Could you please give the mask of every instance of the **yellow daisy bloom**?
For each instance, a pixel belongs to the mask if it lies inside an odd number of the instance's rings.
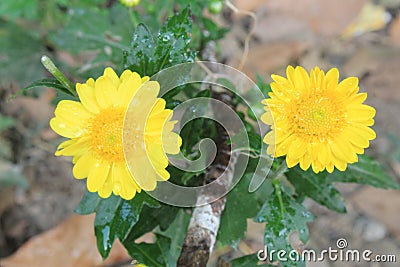
[[[140,2],[140,0],[120,0],[120,3],[127,7],[132,7],[138,5]]]
[[[78,179],[87,178],[87,187],[90,192],[98,192],[100,197],[107,198],[113,193],[127,200],[132,199],[141,189],[153,191],[156,186],[156,181],[169,179],[169,174],[165,169],[169,163],[165,153],[178,154],[181,140],[178,134],[171,132],[176,121],[170,121],[172,114],[172,110],[165,109],[165,100],[157,97],[159,90],[159,84],[129,70],[125,70],[120,77],[110,68],[106,68],[103,75],[96,80],[90,78],[83,84],[77,83],[76,89],[81,102],[65,100],[59,102],[55,111],[55,117],[51,119],[50,125],[53,130],[60,135],[70,139],[60,144],[55,155],[72,156],[74,165],[73,172],[74,177]],[[127,147],[128,151],[135,150],[131,160],[146,163],[139,166],[143,171],[137,172],[144,175],[133,177],[125,159],[126,154],[124,144],[137,143],[141,146]],[[128,129],[124,122],[127,112],[132,110],[139,110],[134,117],[130,117],[125,123],[136,127]],[[150,159],[144,162],[142,157]],[[134,103],[130,105],[132,98]],[[135,121],[141,121],[140,125]]]
[[[354,163],[358,161],[358,154],[363,154],[365,148],[369,147],[369,141],[375,139],[376,134],[369,126],[373,126],[376,112],[373,107],[363,104],[367,97],[367,93],[359,93],[358,81],[357,77],[350,77],[340,82],[338,69],[334,68],[325,73],[317,67],[311,70],[309,76],[304,68],[288,66],[286,72],[287,78],[277,75],[271,76],[274,81],[271,85],[272,90],[269,94],[270,98],[263,100],[266,112],[261,116],[261,120],[271,126],[271,130],[264,138],[264,142],[269,145],[267,153],[275,157],[286,156],[286,161],[289,168],[299,164],[303,170],[307,170],[311,165],[314,172],[317,173],[325,169],[329,172],[333,171],[335,166],[339,171],[344,171],[349,163]]]

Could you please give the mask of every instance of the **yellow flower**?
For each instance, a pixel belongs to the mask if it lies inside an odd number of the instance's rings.
[[[374,124],[375,109],[362,103],[367,99],[367,93],[359,93],[358,81],[357,77],[350,77],[338,83],[339,73],[336,68],[329,70],[326,74],[316,66],[309,75],[304,68],[288,66],[286,72],[287,78],[277,75],[271,76],[274,81],[271,85],[272,90],[269,94],[270,98],[263,100],[266,112],[260,118],[265,123],[271,125],[271,131],[264,137],[264,142],[269,145],[267,153],[275,157],[286,156],[286,161],[289,168],[299,164],[303,170],[307,170],[311,165],[314,172],[317,173],[325,169],[329,172],[333,171],[335,166],[338,170],[344,171],[349,163],[354,163],[358,161],[358,154],[363,154],[365,148],[369,147],[369,141],[375,139],[376,133],[369,127]]]
[[[70,139],[60,144],[55,156],[73,156],[73,175],[78,179],[87,178],[87,187],[90,192],[98,192],[100,197],[107,198],[113,193],[127,200],[131,199],[142,189],[150,191],[156,187],[156,181],[169,180],[169,174],[165,169],[169,163],[165,153],[178,154],[181,143],[180,136],[172,131],[175,121],[170,121],[172,114],[172,110],[165,109],[165,101],[157,96],[159,92],[159,84],[146,77],[141,78],[137,73],[125,70],[120,77],[110,68],[105,68],[104,75],[95,80],[91,78],[85,83],[76,85],[77,92],[81,102],[66,100],[60,101],[55,111],[55,117],[51,119],[50,125],[53,130],[60,135]],[[135,153],[128,154],[134,158],[128,160],[143,163],[140,170],[130,170],[141,175],[133,177],[125,159],[125,150]],[[124,125],[124,118],[129,113],[136,115],[126,120]],[[134,143],[139,145],[129,147],[123,147]],[[129,105],[134,96],[134,104]],[[132,112],[136,109],[140,112]]]
[[[138,5],[140,2],[140,0],[120,0],[120,3],[127,7],[132,7]]]

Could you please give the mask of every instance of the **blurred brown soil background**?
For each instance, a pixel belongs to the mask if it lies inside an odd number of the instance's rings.
[[[250,48],[243,71],[253,79],[257,73],[270,82],[270,73],[284,74],[287,64],[304,66],[308,70],[317,65],[326,70],[334,66],[339,68],[342,77],[359,76],[361,90],[369,93],[367,103],[375,107],[377,111],[375,130],[378,136],[366,153],[377,159],[396,180],[400,179],[400,0],[338,0],[332,1],[310,0],[236,0],[235,5],[240,9],[254,12],[258,18],[250,43]],[[54,97],[53,90],[46,90],[38,99],[19,97],[6,105],[7,92],[1,92],[1,113],[14,117],[17,125],[3,134],[12,146],[14,168],[20,169],[30,184],[29,189],[0,188],[0,257],[6,257],[20,249],[14,256],[0,261],[1,267],[41,266],[39,259],[45,255],[51,260],[48,266],[118,266],[113,264],[130,260],[118,244],[109,260],[103,264],[96,250],[93,234],[93,216],[73,216],[73,209],[79,202],[85,190],[85,183],[72,179],[70,159],[56,158],[53,154],[60,139],[48,126],[48,121],[53,115],[54,107],[49,103]],[[307,199],[305,205],[318,217],[310,226],[311,239],[304,247],[319,250],[335,247],[337,238],[346,238],[351,249],[370,250],[377,254],[394,254],[400,262],[400,195],[398,191],[377,189],[367,186],[347,184],[337,184],[338,189],[342,192],[347,205],[348,214],[337,214]],[[253,23],[250,17],[226,10],[218,19],[220,23],[233,29],[220,43],[219,57],[222,62],[235,67],[240,62],[246,37]],[[263,248],[263,227],[250,222],[247,238],[239,244],[237,252],[227,248],[216,249],[210,263],[215,265],[219,258],[227,258],[255,252]],[[399,266],[394,263],[366,263],[322,262],[306,264],[309,266]]]

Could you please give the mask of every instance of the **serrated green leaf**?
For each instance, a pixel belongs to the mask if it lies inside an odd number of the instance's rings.
[[[97,207],[102,199],[103,198],[100,198],[98,194],[99,193],[86,191],[86,193],[74,211],[79,214],[83,215],[87,215],[92,213],[95,212]]]
[[[156,45],[152,35],[147,27],[143,24],[139,24],[136,28],[133,37],[130,49],[128,54],[126,58],[126,67],[128,67],[132,70],[138,72],[142,76],[146,75],[150,76],[150,75],[154,74],[154,66],[157,62],[154,56],[155,50]]]
[[[156,267],[171,267],[176,265],[169,265],[168,260],[168,255],[166,254],[169,250],[170,245],[171,241],[170,239],[162,235],[156,235],[156,241],[154,244],[150,244],[144,243],[136,244],[132,242],[130,243],[124,244],[130,256],[135,260],[140,263],[146,264],[147,266]]]
[[[190,220],[190,215],[182,209],[175,208],[177,212],[173,212],[172,222],[168,225],[168,229],[164,231],[156,230],[156,236],[157,238],[155,244],[137,244],[133,242],[125,242],[124,244],[129,254],[136,260],[141,263],[147,264],[149,266],[161,266],[172,267],[176,266],[182,247],[183,241],[186,235],[186,230]],[[162,213],[158,213],[158,217],[162,216]],[[149,222],[152,219],[148,218]],[[137,229],[133,229],[134,232]]]
[[[248,177],[251,175],[245,175],[228,195],[224,211],[223,212],[217,237],[219,243],[224,246],[231,246],[236,248],[241,239],[244,237],[244,234],[247,229],[247,219],[255,217],[260,207],[255,197],[255,193],[248,193],[249,181]]]
[[[176,266],[177,261],[179,257],[186,234],[186,230],[189,224],[190,218],[191,216],[183,209],[179,209],[174,220],[170,225],[166,231],[158,231],[157,233],[164,236],[169,238],[171,241],[169,247],[169,251],[165,251],[166,256],[168,260],[168,266]]]
[[[350,164],[348,165],[346,171],[342,172],[336,170],[331,174],[326,177],[329,182],[339,182],[352,183],[365,184],[373,186],[379,188],[387,189],[391,188],[396,189],[400,189],[400,185],[391,178],[387,173],[379,164],[379,163],[365,155],[360,155],[358,163]]]
[[[305,244],[309,238],[309,233],[307,223],[313,220],[314,216],[303,206],[285,192],[284,188],[277,184],[274,195],[265,202],[255,219],[258,222],[266,222],[264,241],[269,251],[274,250],[276,251],[283,250],[289,253],[292,249],[288,238],[291,233],[295,231],[299,234],[300,240]],[[281,261],[281,265],[285,267],[290,267],[305,266],[305,262],[297,261],[291,261],[288,257],[288,261]],[[276,261],[276,257],[268,260]]]
[[[96,193],[87,193],[77,208],[76,211],[82,214],[89,214],[96,211],[95,223],[94,221],[95,234],[97,238],[97,243],[98,249],[103,258],[107,257],[116,238],[120,239],[123,243],[128,237],[130,232],[139,219],[143,206],[155,207],[159,207],[159,203],[144,192],[138,194],[131,200],[124,200],[118,196],[112,195],[108,198],[104,199],[98,197]]]
[[[298,195],[305,195],[311,198],[320,204],[325,206],[330,209],[337,212],[344,213],[346,212],[346,208],[340,193],[333,185],[332,182],[327,180],[327,172],[322,172],[315,174],[312,170],[304,171],[297,166],[289,169],[286,175],[288,179],[294,186]]]
[[[9,101],[22,94],[32,89],[32,88],[41,87],[46,87],[53,88],[59,90],[64,93],[69,95],[75,97],[69,90],[56,79],[54,78],[45,78],[36,81],[30,84],[17,92],[11,96],[8,100]]]
[[[134,33],[130,49],[126,57],[126,67],[143,75],[151,76],[163,69],[180,63],[190,62],[194,61],[195,53],[189,50],[189,46],[191,38],[190,36],[192,24],[189,14],[189,10],[188,8],[179,13],[167,19],[167,20],[158,33],[155,41],[147,27],[143,24],[139,24]]]
[[[195,54],[192,51],[188,51],[188,47],[191,41],[192,21],[190,16],[190,12],[189,8],[186,8],[174,16],[168,18],[160,30],[158,34],[157,41],[157,47],[155,51],[155,56],[161,59],[157,71],[180,63],[187,62],[193,62]]]
[[[179,208],[165,204],[159,202],[159,207],[154,207],[144,206],[140,215],[139,221],[135,224],[123,244],[127,244],[132,243],[138,238],[143,235],[153,230],[158,226],[162,231],[166,230],[175,218]]]
[[[263,202],[273,191],[270,180],[264,182],[262,186],[255,192],[250,193],[248,190],[250,182],[253,177],[253,167],[250,163],[245,174],[238,183],[228,194],[225,208],[223,212],[217,237],[218,242],[222,245],[226,245],[236,247],[241,239],[244,237],[244,234],[247,229],[247,219],[255,217]]]

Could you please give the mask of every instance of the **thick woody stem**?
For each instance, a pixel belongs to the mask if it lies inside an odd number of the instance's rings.
[[[205,267],[215,244],[220,222],[220,219],[225,206],[226,196],[224,196],[209,204],[199,206],[194,209],[178,262],[177,267]],[[217,146],[218,152],[216,157],[211,165],[207,170],[205,177],[205,183],[209,183],[215,181],[212,192],[203,191],[197,200],[206,204],[208,199],[212,199],[216,192],[227,192],[232,180],[234,171],[233,167],[238,156],[231,154],[231,147],[228,143],[228,135],[224,128],[218,125],[218,135]],[[214,98],[224,102],[232,107],[231,97],[225,93],[217,93],[213,92]]]

